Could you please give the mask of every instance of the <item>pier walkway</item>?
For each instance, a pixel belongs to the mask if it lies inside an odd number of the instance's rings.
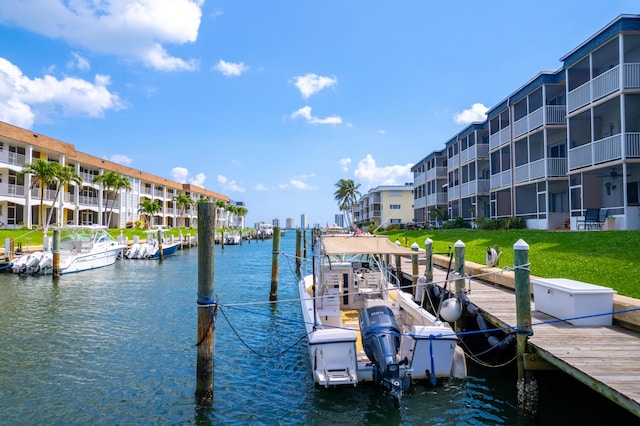
[[[640,333],[617,325],[609,326],[576,326],[564,321],[560,321],[535,309],[535,304],[532,299],[531,311],[532,315],[533,333],[528,340],[531,355],[526,355],[525,364],[527,369],[547,369],[549,365],[562,371],[621,406],[640,418]],[[512,289],[477,279],[467,280],[467,291],[470,287],[469,299],[484,313],[485,318],[497,328],[515,327],[517,323],[515,293]],[[434,255],[434,282],[445,282],[448,258]],[[401,266],[404,279],[409,280],[413,279],[411,259],[403,257]],[[504,272],[499,279],[507,282],[513,276],[513,272]],[[417,278],[424,275],[424,262],[420,262]],[[466,274],[471,276],[480,274],[477,272],[470,272],[465,263]],[[486,267],[478,269],[495,269]]]

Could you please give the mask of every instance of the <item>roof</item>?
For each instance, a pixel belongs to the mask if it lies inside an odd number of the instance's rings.
[[[325,236],[321,238],[322,250],[323,254],[333,255],[367,253],[371,254],[396,255],[415,255],[417,252],[409,248],[397,245],[391,242],[387,237],[381,236],[370,236],[366,235],[354,236],[353,235],[345,236]]]

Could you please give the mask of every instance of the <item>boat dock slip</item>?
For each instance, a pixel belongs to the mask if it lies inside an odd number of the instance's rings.
[[[640,333],[617,325],[609,326],[576,326],[536,310],[533,300],[531,306],[533,333],[528,339],[531,355],[526,355],[525,364],[528,370],[556,368],[564,372],[635,415],[640,417]],[[475,279],[467,280],[467,290],[472,290],[468,296],[471,302],[483,312],[487,321],[497,328],[508,328],[517,326],[515,293],[512,289]],[[434,274],[433,281],[439,283],[445,282],[448,257],[434,255]],[[413,279],[410,258],[403,258],[401,268],[406,283]],[[467,275],[481,274],[480,270],[498,270],[467,262]],[[505,272],[500,275],[500,280],[507,280],[513,276],[513,272]],[[424,276],[424,262],[421,262],[418,276]],[[479,272],[470,272],[474,268]],[[614,309],[618,309],[618,303]]]

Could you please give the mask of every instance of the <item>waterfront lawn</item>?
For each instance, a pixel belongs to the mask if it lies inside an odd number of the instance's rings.
[[[398,239],[404,245],[405,236],[409,247],[415,242],[423,249],[426,237],[433,239],[433,252],[444,253],[459,240],[465,244],[465,260],[481,264],[486,264],[486,249],[497,244],[502,252],[499,263],[500,267],[513,265],[514,259],[513,245],[521,238],[529,245],[529,257],[532,275],[548,278],[567,278],[612,288],[619,294],[640,299],[640,231],[585,231],[579,232],[559,231],[513,230],[488,231],[468,229],[454,229],[430,231],[421,230],[415,231],[400,230],[381,233],[394,242]]]

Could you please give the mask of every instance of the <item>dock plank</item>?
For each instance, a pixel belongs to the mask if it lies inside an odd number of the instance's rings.
[[[636,415],[640,417],[640,334],[617,326],[586,327],[573,325],[550,316],[536,310],[534,300],[531,304],[533,334],[528,338],[528,343],[539,356]],[[467,284],[470,289],[469,298],[485,315],[488,321],[498,328],[517,326],[515,294],[512,290],[472,278]],[[446,272],[439,267],[434,267],[434,282],[445,282]],[[410,260],[403,259],[402,271],[411,271]],[[449,281],[449,288],[453,287],[453,281]],[[419,272],[424,274],[424,265]]]

